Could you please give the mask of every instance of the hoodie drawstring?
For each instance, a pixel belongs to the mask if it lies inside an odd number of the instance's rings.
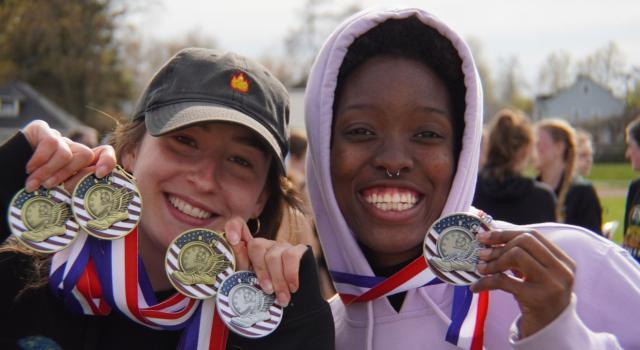
[[[373,311],[373,301],[371,300],[366,302],[367,306],[367,326],[366,330],[367,340],[367,350],[372,350],[373,348],[373,330],[374,326]]]

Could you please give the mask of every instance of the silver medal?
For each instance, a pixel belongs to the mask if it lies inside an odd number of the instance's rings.
[[[491,220],[489,216],[480,217],[465,213],[456,213],[441,218],[432,224],[425,238],[423,254],[433,272],[444,282],[455,285],[469,285],[480,279],[482,275],[477,272],[478,251],[485,247],[475,238],[478,232],[489,229],[488,225]]]
[[[275,294],[267,294],[263,292],[258,283],[255,273],[250,271],[238,271],[226,278],[218,291],[216,298],[216,307],[221,318],[232,331],[242,336],[250,338],[258,338],[266,336],[274,331],[280,323],[283,316],[283,308],[279,305],[275,303]]]

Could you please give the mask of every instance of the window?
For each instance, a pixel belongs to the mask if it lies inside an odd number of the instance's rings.
[[[0,98],[0,117],[17,117],[19,113],[19,100],[14,98]]]

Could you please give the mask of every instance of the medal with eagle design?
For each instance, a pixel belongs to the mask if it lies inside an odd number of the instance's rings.
[[[205,229],[193,229],[184,232],[174,239],[168,249],[165,259],[165,267],[169,280],[178,292],[195,299],[206,299],[214,297],[223,279],[234,272],[236,263],[232,248],[221,233]]]
[[[234,332],[242,336],[250,338],[258,338],[266,336],[273,332],[279,325],[283,316],[283,307],[275,303],[275,294],[267,294],[263,291],[258,283],[257,278],[255,273],[251,271],[238,271],[226,278],[218,291],[216,298],[216,308],[223,322]]]
[[[477,272],[478,251],[485,247],[475,237],[482,230],[488,230],[491,217],[483,214],[481,217],[465,213],[456,213],[441,218],[432,224],[425,238],[423,249],[423,254],[433,272],[444,282],[455,285],[469,285],[480,279],[482,275]]]
[[[76,222],[89,234],[100,239],[113,240],[121,238],[130,233],[139,223],[142,206],[142,199],[132,176],[118,165],[110,174],[102,178],[98,178],[93,174],[87,175],[79,182],[74,191],[72,209]]]
[[[8,218],[10,229],[20,242],[34,251],[45,253],[54,253],[68,247],[75,239],[79,230],[79,226],[73,219],[70,206],[71,200],[69,193],[59,186],[51,189],[40,188],[32,193],[22,189],[13,197],[9,207]]]

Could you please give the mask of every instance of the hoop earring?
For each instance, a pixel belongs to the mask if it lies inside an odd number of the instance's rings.
[[[260,231],[261,227],[261,223],[259,218],[256,217],[249,220],[255,220],[256,224],[255,225],[256,228],[254,232],[252,232],[252,236],[256,236]],[[250,222],[247,222],[247,226],[249,223]]]

